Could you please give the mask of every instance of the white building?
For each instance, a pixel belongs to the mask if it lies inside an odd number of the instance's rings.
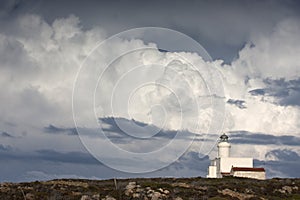
[[[265,179],[265,170],[262,168],[253,168],[253,158],[246,158],[230,157],[230,150],[231,146],[229,142],[228,141],[228,136],[224,134],[220,136],[220,140],[217,145],[218,149],[218,155],[216,159],[211,160],[211,164],[208,169],[208,173],[207,178],[221,178],[225,176],[230,176],[243,177],[259,179]]]
[[[263,168],[254,168],[236,167],[232,167],[230,174],[231,176],[238,177],[252,178],[256,179],[265,180],[266,178],[265,173],[265,169]]]

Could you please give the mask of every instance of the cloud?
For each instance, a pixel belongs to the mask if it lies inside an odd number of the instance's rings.
[[[277,80],[270,79],[266,79],[264,80],[265,86],[265,88],[257,89],[249,91],[249,93],[255,96],[260,96],[262,97],[267,96],[271,96],[276,98],[275,102],[276,102],[281,105],[286,106],[299,106],[299,102],[298,100],[300,96],[300,90],[299,86],[300,80],[298,79],[286,81],[285,79],[275,79]],[[263,97],[262,100],[264,99]]]
[[[123,138],[123,139],[128,138],[131,140],[153,140],[169,139],[173,139],[178,134],[183,135],[178,139],[184,139],[189,140],[194,135],[202,135],[198,134],[182,130],[183,131],[177,130],[173,130],[163,129],[154,125],[144,123],[133,119],[129,120],[125,118],[120,118],[108,117],[106,118],[99,118],[102,128],[101,128],[106,134],[107,138],[112,138],[118,135],[120,139]]]
[[[47,149],[38,149],[31,152],[23,152],[17,149],[3,145],[0,147],[3,150],[0,154],[1,161],[6,163],[0,164],[4,166],[11,164],[10,168],[17,168],[12,166],[24,166],[26,170],[21,170],[22,174],[17,174],[15,178],[12,172],[9,180],[20,180],[18,181],[41,179],[51,179],[57,177],[66,177],[64,178],[73,177],[88,177],[97,176],[97,178],[122,177],[132,177],[179,176],[183,177],[194,176],[205,176],[209,160],[208,156],[201,155],[195,147],[190,149],[175,162],[168,166],[152,173],[142,174],[133,174],[123,173],[110,169],[99,162],[86,151],[66,151]],[[267,167],[268,177],[279,176],[298,176],[298,172],[288,172],[293,165],[298,166],[296,161],[299,157],[295,151],[286,149],[276,150],[279,143],[282,147],[287,145],[293,148],[298,146],[297,138],[290,136],[275,137],[271,135],[250,133],[246,132],[232,132],[230,135],[230,140],[234,145],[235,150],[238,144],[242,144],[242,151],[238,149],[239,153],[246,150],[248,147],[256,149],[260,152],[264,152],[259,145],[267,146],[270,145],[275,145],[275,149],[268,151],[265,155],[265,160],[256,161],[257,166]],[[108,136],[118,134],[120,140],[127,140],[124,147],[130,148],[132,139],[113,127],[113,129],[106,128]],[[153,148],[155,140],[148,140],[148,143],[143,144],[139,142],[133,145],[137,149],[141,147],[146,148],[145,144],[149,144]],[[31,175],[31,171],[39,171],[50,175],[46,177]],[[91,169],[95,167],[98,169],[90,174],[82,171],[81,168]],[[113,119],[109,118],[104,120],[109,125],[114,124]],[[164,135],[156,137],[159,141],[165,139]],[[62,166],[68,166],[69,172],[63,170]],[[128,123],[128,126],[132,126],[128,119],[121,119]],[[145,123],[138,122],[136,123],[145,126]],[[119,143],[112,140],[117,146]],[[30,166],[26,167],[28,162],[30,162]],[[252,154],[243,154],[245,155],[249,156]],[[282,163],[287,163],[287,167]],[[2,176],[4,181],[6,176]],[[275,161],[271,159],[276,157]],[[197,147],[200,144],[196,143]],[[133,151],[133,149],[128,150]]]
[[[40,161],[44,161],[56,163],[67,163],[93,165],[101,165],[101,163],[91,156],[89,153],[85,152],[78,152],[80,151],[74,152],[61,152],[53,150],[45,149],[41,149],[31,152],[26,152],[28,153],[23,152],[18,149],[8,146],[0,145],[0,156],[2,160],[10,161],[12,160],[16,160],[22,162],[32,161],[36,162]]]
[[[300,137],[295,136],[291,135],[274,136],[274,135],[259,133],[254,133],[243,131],[237,131],[235,132],[230,132],[230,141],[233,143],[242,144],[246,144],[265,145],[280,145],[295,146],[299,146],[300,142]]]
[[[41,150],[37,150],[36,152],[38,153],[37,158],[37,159],[49,161],[54,162],[62,162],[73,163],[92,164],[100,164],[99,162],[88,153],[78,152],[68,152],[66,153],[58,152],[54,150],[43,149]]]
[[[243,67],[249,70],[248,72],[250,76],[262,78],[277,79],[284,78],[287,80],[291,80],[299,78],[300,71],[297,56],[295,56],[299,54],[300,50],[299,34],[300,30],[299,19],[289,18],[279,22],[273,29],[273,32],[268,36],[263,34],[259,36],[254,36],[251,41],[251,45],[247,43],[244,48],[239,52],[239,58],[233,62],[233,66],[239,66],[239,69]]]
[[[12,11],[17,8],[18,4],[18,1],[16,0],[17,1],[10,0],[12,1],[2,1],[0,5],[0,17],[3,17]]]
[[[9,151],[13,148],[12,147],[8,145],[6,145],[0,144],[0,151],[4,152]]]
[[[209,157],[207,156],[201,157],[199,154],[199,152],[198,152],[191,151],[187,152],[182,156],[175,162],[167,168],[170,168],[183,169],[187,168],[190,170],[200,171],[199,175],[204,176],[206,175],[206,169],[210,162]],[[201,172],[202,170],[202,174]],[[204,174],[203,172],[204,170]]]
[[[209,161],[207,156],[199,160],[198,152],[190,151],[180,157],[178,161],[166,167],[154,172],[142,174],[135,174],[119,172],[106,166],[99,162],[86,151],[80,152],[64,152],[47,149],[42,149],[31,152],[23,152],[14,148],[10,148],[0,145],[0,163],[3,168],[0,172],[1,177],[1,181],[9,180],[10,181],[27,181],[53,179],[57,177],[66,178],[75,177],[73,178],[88,177],[97,177],[97,179],[116,177],[122,178],[135,177],[181,176],[179,177],[198,176],[205,176],[207,166]],[[41,176],[44,174],[48,174],[50,176]]]
[[[269,177],[299,177],[299,172],[298,168],[300,167],[299,162],[300,158],[299,154],[294,151],[290,149],[275,149],[271,151],[266,153],[264,161],[255,160],[254,162],[258,165],[266,168],[268,178]]]
[[[300,4],[296,1],[265,1],[245,2],[235,1],[225,2],[217,0],[211,1],[194,1],[187,4],[181,1],[153,1],[145,3],[135,1],[130,5],[123,1],[101,2],[92,0],[88,3],[84,3],[80,1],[74,1],[71,6],[68,1],[62,1],[58,2],[54,1],[39,1],[17,1],[17,5],[19,9],[4,9],[11,10],[9,17],[19,14],[28,13],[35,13],[45,17],[46,21],[51,23],[57,18],[62,18],[71,14],[78,16],[83,21],[82,25],[86,30],[97,25],[105,28],[111,35],[127,29],[146,26],[154,26],[170,28],[184,32],[203,44],[215,58],[225,58],[229,62],[235,57],[237,52],[245,42],[249,40],[253,34],[270,33],[270,29],[279,21],[289,16],[299,17],[298,9]]]
[[[286,149],[276,149],[269,152],[265,155],[266,159],[266,160],[281,161],[293,161],[295,162],[300,161],[300,157],[297,153],[292,150]]]
[[[13,138],[15,137],[10,134],[6,132],[2,132],[1,135],[3,137],[9,138]]]
[[[47,133],[51,133],[55,134],[66,133],[69,135],[76,135],[78,134],[76,128],[63,128],[57,127],[51,124],[49,126],[45,127],[44,126],[44,131]]]
[[[76,32],[80,30],[78,18],[71,16],[66,19],[60,19],[49,24],[43,20],[40,16],[34,15],[26,15],[11,20],[10,33],[6,33],[4,28],[0,34],[1,70],[0,83],[7,86],[0,88],[3,105],[0,108],[2,115],[1,120],[5,127],[4,120],[20,125],[18,132],[20,133],[26,130],[26,126],[34,125],[38,122],[40,125],[54,123],[60,125],[73,125],[71,113],[71,102],[72,86],[77,69],[82,58],[87,52],[102,35],[101,30],[96,28],[92,31],[82,32]],[[73,35],[60,36],[65,32],[74,33]],[[18,114],[13,113],[15,109]]]
[[[99,163],[97,164],[86,164],[78,162],[63,162],[44,159],[39,159],[35,160],[29,159],[13,159],[0,161],[2,168],[0,181],[20,182],[40,180],[47,180],[59,178],[76,178],[101,179],[108,179],[112,177],[119,178],[146,177],[181,177],[200,176],[204,177],[206,174],[206,168],[209,162],[208,158],[201,160],[197,159],[196,155],[192,159],[192,155],[197,153],[194,152],[184,156],[177,162],[167,167],[151,173],[141,174],[122,173],[109,168]],[[200,170],[196,167],[199,166]]]
[[[84,76],[86,87],[81,88],[78,107],[81,119],[86,120],[78,129],[86,130],[87,135],[96,131],[88,126],[89,120],[85,104],[90,102],[87,89],[93,89],[96,76],[114,56],[133,48],[150,48],[131,53],[115,62],[105,74],[96,95],[96,115],[93,119],[97,124],[100,117],[106,124],[104,128],[109,138],[127,150],[140,153],[154,149],[161,145],[165,145],[174,136],[177,129],[184,134],[181,139],[189,139],[189,133],[204,134],[213,122],[221,122],[218,117],[223,111],[213,113],[212,99],[222,103],[226,108],[226,119],[222,131],[246,130],[253,133],[233,137],[233,143],[269,145],[278,144],[296,147],[300,144],[298,134],[300,129],[299,118],[299,66],[298,62],[300,29],[296,19],[287,19],[278,23],[274,28],[272,34],[254,34],[249,42],[241,50],[237,59],[229,65],[220,60],[206,62],[195,53],[185,52],[171,52],[159,51],[156,44],[150,44],[138,39],[127,40],[119,39],[113,43],[97,50],[88,63],[93,74]],[[0,145],[1,155],[4,160],[25,160],[19,154],[9,151],[8,145],[15,145],[30,152],[27,159],[74,164],[93,163],[88,156],[77,151],[65,152],[52,151],[51,148],[78,148],[77,144],[69,143],[71,137],[66,138],[69,134],[75,135],[74,123],[72,117],[72,86],[80,64],[94,46],[107,37],[102,27],[84,29],[79,18],[73,15],[48,22],[38,15],[24,15],[13,19],[9,30],[1,30],[0,39],[0,56],[1,62],[0,73],[1,111],[0,124],[6,132],[19,134],[30,133],[22,141]],[[120,79],[135,66],[151,64],[156,61],[161,67],[158,71],[150,67],[143,71],[134,72],[120,82],[114,101],[116,110],[111,110],[111,93]],[[221,71],[224,94],[210,94],[203,79],[210,80],[218,79],[215,71]],[[149,136],[147,131],[154,131],[162,127],[168,131],[160,131],[152,140],[126,138],[119,128],[127,128],[128,132],[140,137]],[[131,94],[136,84],[151,78],[154,82],[153,86],[140,88]],[[190,160],[196,160],[195,153],[188,154]],[[177,95],[160,86],[163,83]],[[209,83],[217,89],[219,81]],[[280,162],[277,172],[285,170]],[[198,68],[196,69],[183,58],[187,59]],[[41,146],[46,146],[48,150],[41,150]],[[8,125],[7,122],[17,124],[17,126]],[[49,143],[50,138],[58,141]],[[126,97],[132,96],[131,103]],[[194,109],[199,106],[201,113]],[[190,165],[194,161],[185,161]],[[114,117],[118,122],[107,116]],[[183,169],[190,169],[177,165]],[[199,127],[194,125],[199,122]],[[195,164],[191,168],[196,169]]]
[[[1,84],[9,83],[3,93],[3,101],[10,102],[10,106],[0,107],[1,111],[6,117],[6,121],[16,122],[25,119],[29,124],[38,121],[44,126],[51,123],[60,126],[73,126],[71,103],[72,86],[79,64],[96,43],[106,38],[104,32],[99,26],[89,30],[82,30],[79,18],[72,15],[66,18],[54,20],[52,24],[48,23],[38,16],[34,15],[27,15],[21,18],[16,18],[11,27],[12,32],[8,35],[3,31],[0,48],[3,49],[2,60],[6,60],[1,68]],[[296,59],[299,45],[296,39],[300,30],[294,19],[289,19],[279,23],[270,38],[264,35],[254,37],[251,45],[246,45],[240,52],[239,58],[230,65],[223,65],[219,60],[208,64],[195,55],[187,53],[179,54],[188,59],[198,67],[203,74],[210,66],[214,66],[223,73],[225,93],[228,104],[227,109],[227,122],[224,130],[236,129],[257,132],[269,132],[279,134],[286,132],[296,133],[299,129],[299,124],[296,123],[298,108],[285,106],[297,104],[298,91],[290,86],[297,84],[296,80],[299,75]],[[151,108],[156,103],[168,112],[168,119],[165,124],[166,128],[175,129],[181,128],[196,132],[207,129],[211,123],[211,115],[205,85],[190,66],[172,52],[160,52],[152,45],[146,44],[139,40],[125,41],[118,40],[112,47],[114,52],[107,48],[101,49],[95,54],[104,65],[108,58],[118,53],[118,49],[126,49],[132,47],[153,47],[153,50],[129,54],[127,58],[120,59],[105,76],[105,87],[96,94],[100,94],[99,100],[100,117],[115,115],[128,118],[127,108],[121,109],[114,113],[109,110],[110,92],[116,82],[124,72],[137,64],[144,64],[151,60],[163,65],[162,73],[156,78],[157,84],[167,84],[180,97],[179,101],[171,94],[158,86],[141,90],[134,97],[134,106],[128,108],[131,115],[137,120],[162,126],[164,115],[160,107]],[[285,97],[283,92],[278,100],[282,106],[273,105],[275,101],[258,102],[260,94],[255,100],[247,91],[265,92],[264,98],[269,93],[266,89],[274,86],[269,83],[277,78],[282,78],[291,84],[276,85],[278,93],[288,87],[289,95]],[[286,60],[286,66],[281,74],[277,60],[278,58]],[[201,114],[193,110],[196,96],[201,104]],[[256,63],[268,55],[272,63]],[[181,123],[178,103],[182,103],[181,108],[184,112],[184,117]],[[125,94],[132,89],[128,84],[122,89]],[[287,117],[287,113],[292,113],[282,128],[282,119]],[[200,126],[198,130],[193,128],[198,118]],[[279,94],[275,95],[269,94],[270,98],[279,98]],[[123,99],[117,98],[116,103],[121,105]],[[15,108],[19,111],[16,117],[12,112]],[[239,105],[235,108],[245,108],[237,110],[229,105]],[[271,44],[278,47],[271,48],[265,44]],[[277,75],[268,73],[276,71]],[[146,70],[143,75],[149,75]],[[264,112],[254,112],[259,109]],[[260,124],[254,122],[260,119]],[[150,121],[148,115],[153,116]],[[257,70],[253,68],[260,66]],[[83,100],[86,95],[82,95]]]
[[[233,121],[232,127],[225,127],[226,129],[245,130],[253,132],[260,132],[276,134],[280,135],[286,133],[297,134],[299,129],[299,124],[297,120],[299,112],[297,97],[299,92],[298,81],[300,74],[298,62],[296,54],[300,51],[299,37],[300,31],[299,23],[297,19],[289,18],[278,23],[273,29],[272,35],[264,34],[256,35],[240,50],[238,58],[229,65],[224,64],[220,69],[223,75],[225,92],[227,99],[236,99],[243,100],[247,106],[247,109],[236,109],[227,105],[228,111],[228,119]]]
[[[80,134],[84,137],[86,136],[91,137],[97,138],[102,140],[107,139],[115,145],[121,149],[131,152],[138,153],[146,153],[158,150],[165,147],[171,143],[172,141],[176,141],[177,144],[182,146],[177,146],[177,148],[181,148],[193,141],[198,142],[204,142],[200,140],[208,139],[205,134],[193,133],[186,130],[173,130],[163,129],[154,125],[148,124],[138,121],[134,120],[130,120],[123,118],[116,118],[111,117],[107,118],[100,118],[101,130],[105,136],[104,139],[99,129],[90,132],[86,129],[79,129]],[[123,158],[120,154],[118,157]]]
[[[245,104],[245,101],[241,100],[238,100],[230,99],[226,102],[229,104],[236,105],[238,108],[243,109],[247,108]]]

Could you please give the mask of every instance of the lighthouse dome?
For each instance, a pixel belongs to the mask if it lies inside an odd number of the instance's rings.
[[[221,135],[220,138],[221,141],[226,141],[227,143],[228,139],[228,137],[225,133]]]

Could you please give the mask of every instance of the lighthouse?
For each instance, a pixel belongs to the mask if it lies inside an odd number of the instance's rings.
[[[239,157],[231,157],[230,153],[231,147],[231,143],[230,145],[228,137],[225,133],[220,136],[217,146],[218,150],[218,154],[216,158],[212,160],[210,165],[208,169],[208,173],[207,178],[221,178],[225,176],[229,176],[242,177],[258,179],[265,179],[265,172],[264,168],[254,168],[253,165],[253,158]]]
[[[230,150],[231,146],[229,142],[228,141],[228,136],[225,134],[224,134],[220,136],[220,139],[217,146],[218,148],[218,155],[219,159],[221,157],[225,158],[226,157],[230,157]]]

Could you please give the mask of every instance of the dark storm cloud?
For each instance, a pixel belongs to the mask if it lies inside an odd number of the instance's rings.
[[[59,127],[51,124],[43,129],[44,132],[48,134],[64,134],[72,136],[74,135],[78,135],[78,132],[79,131],[81,135],[98,138],[103,138],[103,135],[98,131],[102,131],[107,138],[112,142],[118,144],[125,144],[129,142],[137,142],[137,146],[141,141],[149,142],[150,140],[155,143],[166,142],[162,140],[170,140],[175,138],[181,140],[189,140],[193,139],[195,141],[215,141],[208,138],[206,138],[206,134],[197,133],[197,134],[190,132],[186,130],[172,130],[162,129],[154,125],[145,123],[132,119],[131,120],[124,118],[107,117],[105,118],[99,118],[99,121],[101,129],[94,129],[84,128],[78,127],[78,130],[74,127],[75,128],[70,128]],[[135,137],[126,133],[139,133],[147,134],[148,131],[150,135],[154,131],[156,134],[148,138]],[[218,137],[218,135],[209,135],[214,138]]]
[[[237,52],[249,38],[251,34],[270,31],[273,25],[285,17],[299,17],[299,1],[222,1],[218,0],[208,1],[173,1],[169,0],[165,1],[142,1],[134,0],[129,2],[125,1],[98,1],[94,0],[84,1],[74,0],[70,6],[70,1],[6,1],[3,6],[2,12],[7,13],[11,16],[21,13],[36,13],[44,17],[47,21],[52,22],[57,18],[69,16],[71,14],[79,16],[83,27],[88,29],[96,25],[103,27],[107,30],[109,34],[114,34],[132,28],[147,26],[155,26],[169,28],[177,30],[187,34],[202,44],[215,59],[221,58],[229,62],[237,55]]]
[[[208,165],[209,167],[210,160],[208,156],[200,156],[198,152],[190,151],[188,151],[178,159],[179,160],[175,162],[168,167],[169,168],[181,169],[188,168],[189,170],[193,170],[206,169]]]
[[[144,123],[133,119],[130,120],[123,118],[106,117],[108,118],[100,118],[99,121],[101,124],[105,124],[105,126],[101,128],[107,138],[108,138],[113,142],[120,143],[133,142],[137,142],[137,144],[142,146],[140,142],[144,141],[148,143],[149,141],[153,142],[153,145],[163,145],[161,144],[176,138],[178,140],[189,140],[193,139],[196,141],[202,141],[205,135],[200,133],[196,134],[185,130],[169,130],[160,128],[154,125]],[[137,133],[138,135],[142,134],[145,136],[150,135],[147,138],[137,137],[127,134]],[[204,138],[207,142],[209,139]],[[150,134],[155,133],[153,136]],[[193,137],[198,136],[195,138]]]
[[[10,14],[12,12],[17,9],[20,4],[21,1],[15,0],[7,0],[5,1],[0,1],[0,16],[3,17],[6,15]]]
[[[71,161],[64,157],[68,156],[73,157],[72,153],[62,153],[45,150],[40,150],[38,156],[33,158],[22,154],[18,157],[25,157],[22,159],[15,156],[10,158],[0,159],[1,170],[0,171],[0,181],[24,181],[47,180],[61,178],[71,178],[106,179],[114,177],[126,178],[133,177],[163,177],[170,176],[174,177],[178,176],[182,177],[193,176],[206,176],[206,169],[209,163],[209,159],[207,156],[201,159],[199,159],[197,152],[189,152],[185,154],[176,162],[167,167],[166,167],[154,172],[143,174],[134,174],[117,171],[106,166],[97,161],[87,160],[88,156],[83,155],[83,158],[79,153],[79,157],[87,161],[88,165],[75,159]],[[68,162],[56,160],[63,160],[67,159]],[[45,155],[45,158],[40,157]]]
[[[290,177],[291,178],[300,177],[299,168],[300,168],[300,164],[299,160],[295,161],[266,161],[254,160],[254,165],[258,167],[264,167],[266,170],[267,178],[278,177],[286,178]]]
[[[249,91],[250,94],[254,96],[263,95],[265,95],[266,91],[266,89],[256,89]]]
[[[151,125],[135,120],[130,120],[123,118],[117,118],[109,117],[107,118],[101,118],[99,119],[100,123],[104,123],[104,124],[108,125],[101,129],[104,131],[108,138],[120,138],[118,139],[124,138],[140,140],[149,140],[146,138],[137,138],[127,134],[126,132],[135,133],[140,133],[144,132],[146,135],[148,131],[150,135],[153,131],[157,133],[151,138],[155,139],[162,138],[166,138],[171,139],[175,137],[178,132],[177,131],[165,130],[160,128],[153,125]]]
[[[15,137],[10,134],[6,132],[2,132],[0,136],[2,137],[13,138]]]
[[[29,161],[47,161],[56,163],[60,163],[89,164],[101,164],[87,152],[61,152],[53,150],[45,149],[38,150],[30,152],[25,153],[18,150],[9,146],[1,145],[0,143],[0,159],[3,160],[8,160]]]
[[[171,139],[175,137],[178,132],[174,131],[161,129],[153,125],[151,125],[135,120],[130,120],[123,118],[105,117],[107,118],[98,118],[101,125],[101,129],[104,133],[106,137],[115,142],[120,143],[128,142],[128,140],[150,140],[146,138],[138,138],[127,134],[126,132],[135,133],[142,133],[147,134],[148,131],[150,133],[154,131],[158,131],[153,137],[152,139],[156,139],[163,138]],[[68,127],[69,128],[59,127],[51,124],[46,127],[42,128],[44,132],[50,134],[59,134],[74,135],[78,135],[77,129]],[[101,137],[101,135],[94,133],[99,133],[99,129],[77,128],[83,135],[94,137]],[[188,138],[192,133],[182,133],[181,134]],[[125,128],[125,130],[121,129]],[[121,128],[120,127],[121,124]]]
[[[76,128],[63,128],[55,126],[51,124],[49,126],[45,127],[44,128],[44,132],[54,134],[63,134],[72,135],[76,135],[78,134]]]
[[[242,100],[238,100],[230,99],[226,102],[229,104],[234,105],[241,109],[243,109],[247,108],[245,104],[246,102]]]
[[[266,153],[265,157],[268,161],[268,158],[276,158],[276,160],[281,161],[300,161],[300,156],[294,151],[286,149],[276,149],[271,151],[267,153]]]
[[[259,167],[263,167],[266,169],[268,177],[300,177],[300,171],[299,173],[300,163],[300,156],[294,151],[286,149],[276,149],[266,153],[265,157],[266,159],[262,161],[263,160],[254,160],[254,164]],[[274,159],[272,160],[269,159]]]
[[[169,142],[169,141],[173,139],[185,141],[188,140],[192,140],[195,142],[214,142],[218,135],[215,134],[207,135],[199,133],[196,134],[185,130],[177,131],[173,130],[158,129],[160,128],[135,120],[131,119],[131,120],[123,118],[105,117],[107,118],[99,118],[99,121],[102,127],[101,129],[106,137],[114,144],[129,145],[129,144],[133,145],[137,148],[144,149],[147,153],[149,149],[143,148],[150,143],[154,150],[157,146],[162,146]],[[297,146],[299,145],[300,138],[292,136],[275,136],[264,134],[260,134],[243,131],[237,132],[231,132],[231,142],[235,143],[252,144],[279,144]],[[61,134],[74,135],[77,133],[76,128],[63,128],[52,125],[48,126],[44,128],[45,133],[56,134]],[[129,133],[140,131],[149,131],[150,134],[152,130],[160,130],[156,134],[149,138],[140,138],[134,137],[128,134],[123,129],[132,131]],[[80,133],[85,136],[99,138],[103,138],[103,135],[99,133],[100,129],[79,128]],[[139,129],[141,128],[147,128],[145,129]]]
[[[52,150],[44,149],[42,150],[38,150],[36,151],[38,154],[36,158],[38,159],[50,161],[55,162],[62,162],[73,163],[92,164],[99,164],[101,163],[94,158],[88,153],[80,152],[68,152],[64,153]]]
[[[154,151],[159,148],[168,144],[173,140],[185,142],[192,141],[200,141],[203,137],[199,134],[197,135],[188,131],[182,130],[177,131],[173,130],[168,130],[160,128],[154,125],[148,124],[138,121],[132,119],[130,120],[123,118],[117,118],[109,117],[107,118],[100,118],[99,121],[101,125],[103,133],[107,139],[109,139],[112,143],[120,145],[122,149],[129,150],[138,153],[145,153],[149,152]],[[86,134],[87,130],[83,130],[82,134]],[[144,137],[136,137],[141,135]]]
[[[276,80],[271,79],[267,79],[263,81],[266,85],[266,87],[265,88],[261,88],[249,91],[250,94],[256,96],[272,96],[278,99],[278,103],[281,105],[286,106],[300,106],[300,100],[299,102],[300,96],[300,79],[289,80],[281,79],[274,79]]]
[[[0,1],[0,17],[7,19],[8,18],[21,13],[30,12],[32,12],[41,5],[39,4],[44,0],[2,0],[4,1]]]
[[[235,132],[230,132],[230,140],[232,143],[243,144],[261,144],[270,145],[275,144],[280,145],[299,146],[300,144],[300,137],[293,136],[289,135],[277,136],[260,133],[253,133],[245,131],[239,131]]]
[[[3,152],[9,151],[13,148],[11,146],[7,145],[0,144],[0,153]]]

